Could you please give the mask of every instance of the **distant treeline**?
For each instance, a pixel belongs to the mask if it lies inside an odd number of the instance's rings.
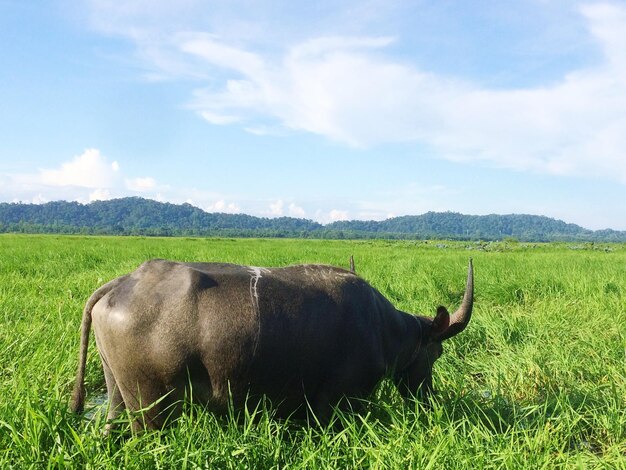
[[[323,225],[311,220],[290,217],[264,218],[241,214],[209,213],[189,204],[178,205],[134,197],[82,204],[75,202],[57,201],[44,204],[0,203],[0,232],[119,235],[169,236],[285,237],[300,238],[360,239],[367,238],[489,240],[513,239],[530,242],[561,241],[626,242],[626,232],[608,229],[593,231],[544,216],[526,215],[497,215],[475,216],[449,212],[429,212],[423,215],[395,217],[382,221],[341,221]]]

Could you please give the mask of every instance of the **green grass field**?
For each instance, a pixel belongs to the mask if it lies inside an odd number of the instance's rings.
[[[284,240],[179,239],[0,235],[0,468],[56,467],[91,468],[548,468],[626,468],[626,245],[416,242]],[[474,258],[476,291],[474,316],[467,330],[444,344],[444,354],[435,366],[434,383],[438,392],[427,411],[417,402],[403,402],[390,384],[383,381],[361,415],[343,414],[335,418],[342,424],[323,428],[273,420],[269,409],[238,417],[217,417],[192,406],[175,425],[163,431],[131,435],[126,424],[122,435],[102,436],[104,379],[92,335],[86,381],[89,412],[81,418],[66,411],[76,369],[81,311],[86,300],[99,285],[134,268],[146,259],[157,257],[189,261],[222,261],[261,266],[279,266],[301,263],[325,263],[347,267],[353,253],[357,272],[402,310],[432,315],[439,303],[455,309],[463,294],[468,257]]]

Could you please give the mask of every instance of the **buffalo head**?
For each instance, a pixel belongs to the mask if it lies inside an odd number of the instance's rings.
[[[417,317],[422,331],[421,340],[409,361],[396,371],[393,378],[400,392],[404,397],[417,396],[424,398],[432,391],[432,372],[434,363],[441,355],[443,351],[442,342],[464,330],[470,320],[473,306],[473,266],[470,258],[468,270],[467,284],[462,303],[458,310],[451,315],[445,307],[439,306],[434,318]]]

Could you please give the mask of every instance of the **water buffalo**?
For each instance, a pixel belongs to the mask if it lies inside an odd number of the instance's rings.
[[[462,331],[469,322],[473,304],[473,268],[470,260],[464,297],[458,310],[452,315],[441,305],[433,319],[400,312],[378,291],[351,271],[324,265],[302,265],[279,268],[266,268],[216,263],[185,263],[156,259],[144,263],[131,273],[113,280],[100,288],[90,297],[83,311],[78,371],[70,408],[77,413],[83,409],[85,396],[84,379],[88,341],[92,321],[97,346],[102,362],[110,403],[108,419],[114,419],[125,408],[131,411],[144,410],[135,427],[161,428],[168,413],[179,413],[181,399],[190,398],[217,411],[226,410],[230,399],[235,407],[240,407],[252,397],[266,396],[275,405],[278,416],[310,410],[321,419],[327,418],[335,405],[348,402],[345,397],[367,397],[384,376],[391,376],[403,396],[428,393],[432,388],[432,365],[442,352],[442,341]]]

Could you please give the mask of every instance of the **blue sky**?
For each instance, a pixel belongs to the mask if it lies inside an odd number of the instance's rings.
[[[188,202],[209,211],[242,212],[260,216],[296,216],[327,222],[343,219],[376,219],[435,211],[456,211],[469,214],[522,213],[546,215],[591,228],[626,229],[626,2],[584,2],[536,0],[500,2],[362,0],[338,2],[160,0],[0,1],[0,201],[44,202],[61,199],[83,202],[134,195],[177,203]]]

